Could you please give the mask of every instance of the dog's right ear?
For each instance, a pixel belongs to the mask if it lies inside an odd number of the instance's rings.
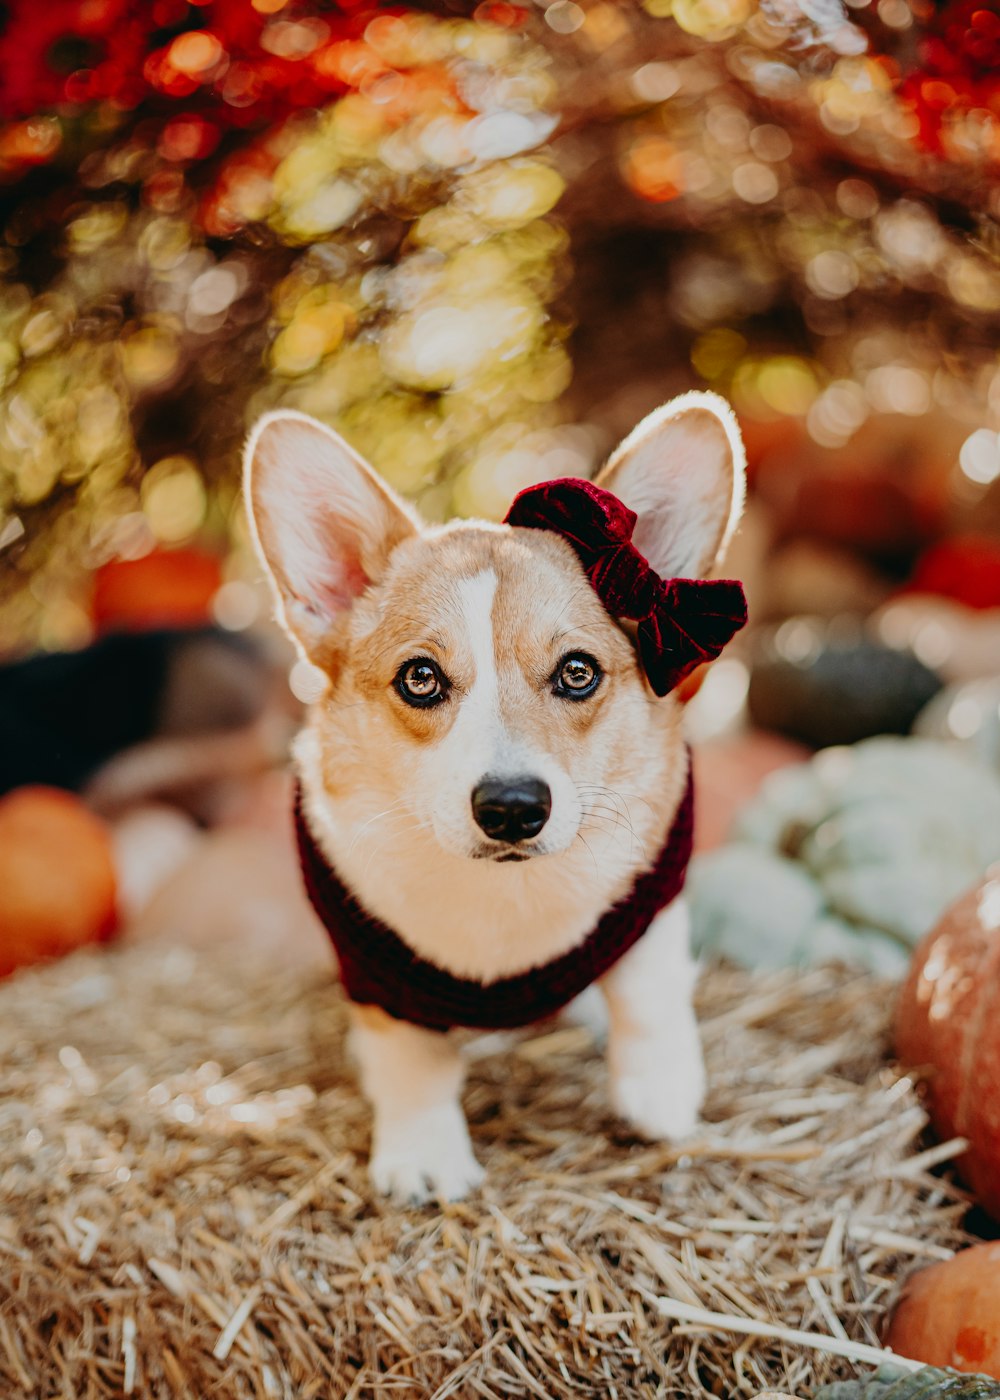
[[[636,547],[662,576],[705,577],[723,554],[742,512],[745,490],[745,456],[736,419],[728,404],[717,393],[692,391],[670,401],[644,419],[619,447],[595,481],[618,496],[638,517],[632,539]]]
[[[316,420],[295,411],[275,411],[262,417],[251,432],[244,455],[244,489],[254,542],[275,589],[281,621],[309,660],[322,665],[331,626],[383,572],[395,547],[420,529],[416,516],[337,433]]]

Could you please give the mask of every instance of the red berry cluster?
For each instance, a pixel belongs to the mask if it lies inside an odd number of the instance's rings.
[[[920,123],[916,141],[927,150],[944,152],[944,138],[949,126],[974,114],[980,114],[982,124],[991,131],[994,123],[1000,124],[1000,0],[953,0],[941,12],[921,47],[921,68],[907,76],[900,88],[900,96],[911,107]],[[1000,158],[995,140],[986,139],[981,153],[988,162]]]
[[[166,144],[180,159],[199,159],[211,153],[226,129],[264,126],[298,109],[322,105],[352,85],[345,47],[360,32],[362,4],[371,14],[373,0],[151,0],[11,0],[0,40],[0,121],[8,124],[0,139],[0,163],[16,170],[54,154],[51,141],[41,142],[33,160],[32,119],[51,114],[69,120],[100,104],[127,111],[142,106],[174,117]]]

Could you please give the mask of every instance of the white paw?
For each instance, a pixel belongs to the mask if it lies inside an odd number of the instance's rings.
[[[375,1189],[401,1203],[419,1204],[435,1198],[450,1200],[462,1199],[480,1185],[485,1175],[484,1170],[476,1160],[469,1143],[449,1137],[443,1137],[436,1141],[411,1141],[407,1143],[383,1144],[374,1152],[370,1165],[370,1176]]]
[[[629,1062],[612,1073],[610,1085],[611,1100],[616,1112],[643,1136],[655,1140],[679,1141],[692,1135],[699,1123],[699,1112],[705,1096],[705,1073],[700,1055],[686,1057],[686,1063],[672,1070],[665,1067],[669,1063],[654,1045],[647,1045],[642,1052],[624,1057]]]
[[[651,1075],[631,1075],[612,1081],[612,1100],[615,1111],[643,1136],[655,1140],[678,1141],[690,1136],[697,1127],[703,1095],[700,1090],[692,1090],[691,1086],[683,1084],[665,1085]]]

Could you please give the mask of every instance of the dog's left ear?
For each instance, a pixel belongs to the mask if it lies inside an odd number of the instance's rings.
[[[735,416],[725,400],[711,392],[690,392],[671,401],[645,418],[616,450],[596,482],[616,495],[638,515],[632,541],[661,577],[705,577],[720,562],[742,512],[745,493],[745,455]]]

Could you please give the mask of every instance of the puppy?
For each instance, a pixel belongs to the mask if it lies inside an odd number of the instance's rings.
[[[299,413],[275,412],[260,420],[247,443],[245,485],[253,535],[275,591],[280,622],[326,682],[296,744],[300,846],[307,888],[334,941],[352,1008],[352,1041],[374,1117],[371,1174],[376,1189],[402,1199],[460,1198],[482,1180],[461,1108],[461,1040],[446,1027],[526,1024],[567,1001],[596,975],[608,1007],[611,1098],[616,1111],[645,1136],[679,1140],[695,1128],[706,1084],[691,996],[695,978],[683,898],[663,895],[664,860],[681,851],[669,894],[677,893],[690,840],[689,761],[670,678],[655,681],[638,611],[612,616],[582,553],[571,530],[541,528],[463,520],[428,528],[333,431]],[[744,457],[734,417],[722,399],[692,392],[653,413],[622,444],[594,484],[560,483],[626,518],[636,513],[628,567],[651,569],[690,591],[716,567],[737,523],[744,498]],[[638,938],[629,920],[638,903],[645,909]],[[739,589],[717,580],[700,588]]]

